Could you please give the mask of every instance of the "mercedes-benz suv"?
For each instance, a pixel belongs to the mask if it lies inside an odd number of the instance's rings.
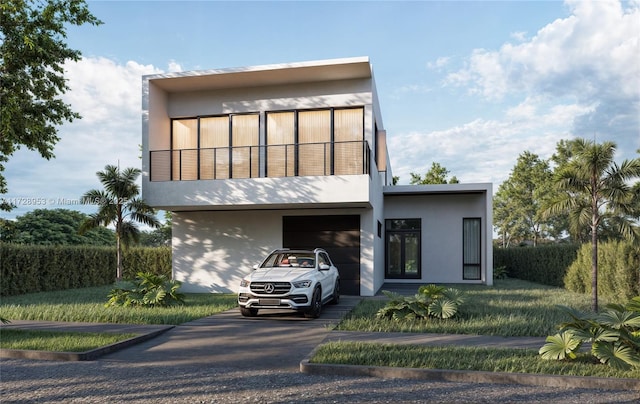
[[[254,266],[254,271],[243,279],[240,283],[238,302],[242,316],[252,317],[258,315],[258,310],[267,309],[289,309],[301,312],[308,318],[316,318],[320,315],[323,304],[330,302],[335,304],[339,302],[340,295],[338,270],[333,264],[327,252],[319,247],[313,250],[301,249],[279,249],[272,251],[260,265]]]

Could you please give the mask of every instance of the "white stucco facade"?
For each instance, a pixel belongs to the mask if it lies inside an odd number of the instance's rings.
[[[201,293],[236,292],[240,280],[273,249],[283,247],[286,235],[289,244],[295,243],[296,228],[285,228],[286,218],[306,218],[331,217],[334,228],[318,230],[318,238],[330,248],[333,239],[337,255],[347,256],[351,283],[356,285],[355,293],[365,296],[374,295],[385,282],[492,283],[491,216],[491,184],[461,184],[430,186],[392,186],[392,175],[386,143],[386,136],[369,58],[350,58],[334,60],[144,76],[143,83],[142,128],[142,196],[150,206],[173,212],[173,277],[183,283],[183,291]],[[362,116],[360,140],[366,147],[361,172],[345,175],[304,175],[270,176],[266,168],[267,153],[260,148],[258,170],[248,178],[200,179],[186,180],[174,178],[173,156],[165,178],[154,180],[152,152],[174,153],[172,121],[189,118],[200,123],[201,117],[253,114],[259,119],[257,147],[267,147],[267,114],[280,111],[292,111],[297,116],[303,111],[330,110],[356,108]],[[387,279],[385,275],[387,242],[384,221],[399,218],[421,218],[421,279]],[[462,280],[462,220],[466,217],[480,218],[482,225],[482,278],[473,280]],[[340,222],[342,216],[355,224],[356,228],[342,228]],[[333,139],[326,149],[333,153]]]

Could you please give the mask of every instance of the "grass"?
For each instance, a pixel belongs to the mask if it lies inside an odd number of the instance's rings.
[[[236,294],[186,294],[185,305],[180,306],[151,308],[143,307],[104,307],[112,286],[104,286],[71,290],[27,294],[0,298],[0,316],[9,320],[61,321],[78,322],[95,322],[141,324],[161,324],[176,325],[208,316],[230,309],[237,306]]]
[[[495,281],[494,287],[478,285],[451,285],[456,288],[464,291],[466,295],[466,302],[460,309],[460,316],[453,319],[440,320],[436,319],[408,321],[397,321],[390,319],[377,319],[375,313],[386,304],[386,299],[365,299],[338,325],[337,329],[350,331],[397,332],[439,333],[509,336],[528,336],[545,337],[557,332],[557,325],[569,319],[555,306],[564,305],[585,311],[590,311],[590,296],[570,292],[564,289],[551,287],[520,280],[508,279]],[[602,304],[607,303],[601,300]]]
[[[399,332],[469,334],[481,335],[546,337],[557,332],[557,325],[570,319],[555,306],[564,305],[584,311],[590,311],[590,296],[520,280],[507,279],[496,281],[494,287],[475,285],[451,285],[465,292],[467,301],[461,308],[461,315],[456,318],[443,320],[437,319],[402,321],[376,318],[376,312],[386,304],[386,299],[365,299],[338,325],[337,329],[349,331]],[[536,350],[473,347],[392,345],[355,342],[330,342],[319,347],[311,361],[315,363],[326,363],[339,364],[481,371],[624,378],[640,379],[640,369],[620,371],[594,361],[593,357],[582,353],[576,361],[548,361],[541,358]]]
[[[56,332],[37,330],[27,330],[9,329],[5,328],[0,330],[0,348],[5,349],[28,350],[36,350],[60,352],[84,352],[129,339],[137,334],[115,333],[91,333],[69,332]]]
[[[497,372],[524,373],[581,376],[623,378],[640,379],[640,369],[636,368],[629,371],[616,370],[608,366],[594,363],[592,359],[585,355],[572,362],[542,360],[535,350],[513,349],[496,349],[472,347],[458,347],[444,346],[434,347],[364,343],[360,342],[330,342],[319,347],[311,361],[315,363],[324,363],[371,366],[381,366],[438,369],[467,370]]]

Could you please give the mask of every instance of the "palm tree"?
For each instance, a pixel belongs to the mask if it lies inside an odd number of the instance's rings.
[[[623,161],[619,166],[613,161],[617,145],[609,140],[601,144],[582,139],[575,139],[572,143],[572,157],[557,170],[555,182],[560,194],[547,211],[553,213],[568,212],[574,230],[587,224],[590,230],[592,249],[592,308],[594,312],[598,311],[597,279],[598,269],[598,233],[604,223],[615,224],[620,235],[630,239],[639,238],[639,231],[637,226],[638,214],[633,187],[629,182],[640,176],[640,158]]]
[[[129,245],[132,241],[138,242],[140,232],[135,222],[141,223],[156,229],[161,225],[154,214],[154,210],[138,197],[139,193],[139,187],[135,182],[142,171],[136,168],[126,168],[122,172],[118,166],[107,165],[104,170],[96,173],[100,181],[104,185],[104,190],[91,190],[82,195],[85,203],[95,204],[99,207],[96,213],[89,215],[88,219],[81,224],[80,234],[96,227],[114,225],[116,237],[117,255],[117,264],[116,281],[122,280],[122,244]]]

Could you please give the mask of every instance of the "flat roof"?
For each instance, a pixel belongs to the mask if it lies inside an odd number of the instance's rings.
[[[155,86],[172,93],[205,90],[213,90],[231,88],[253,87],[288,84],[311,82],[341,80],[373,77],[370,62],[368,57],[347,58],[254,66],[181,72],[149,75],[143,76],[143,80],[147,80]]]
[[[422,195],[445,194],[459,194],[482,193],[491,193],[493,184],[491,183],[467,183],[463,184],[443,184],[421,185],[403,185],[387,186],[383,187],[383,193],[385,196],[404,195]]]

